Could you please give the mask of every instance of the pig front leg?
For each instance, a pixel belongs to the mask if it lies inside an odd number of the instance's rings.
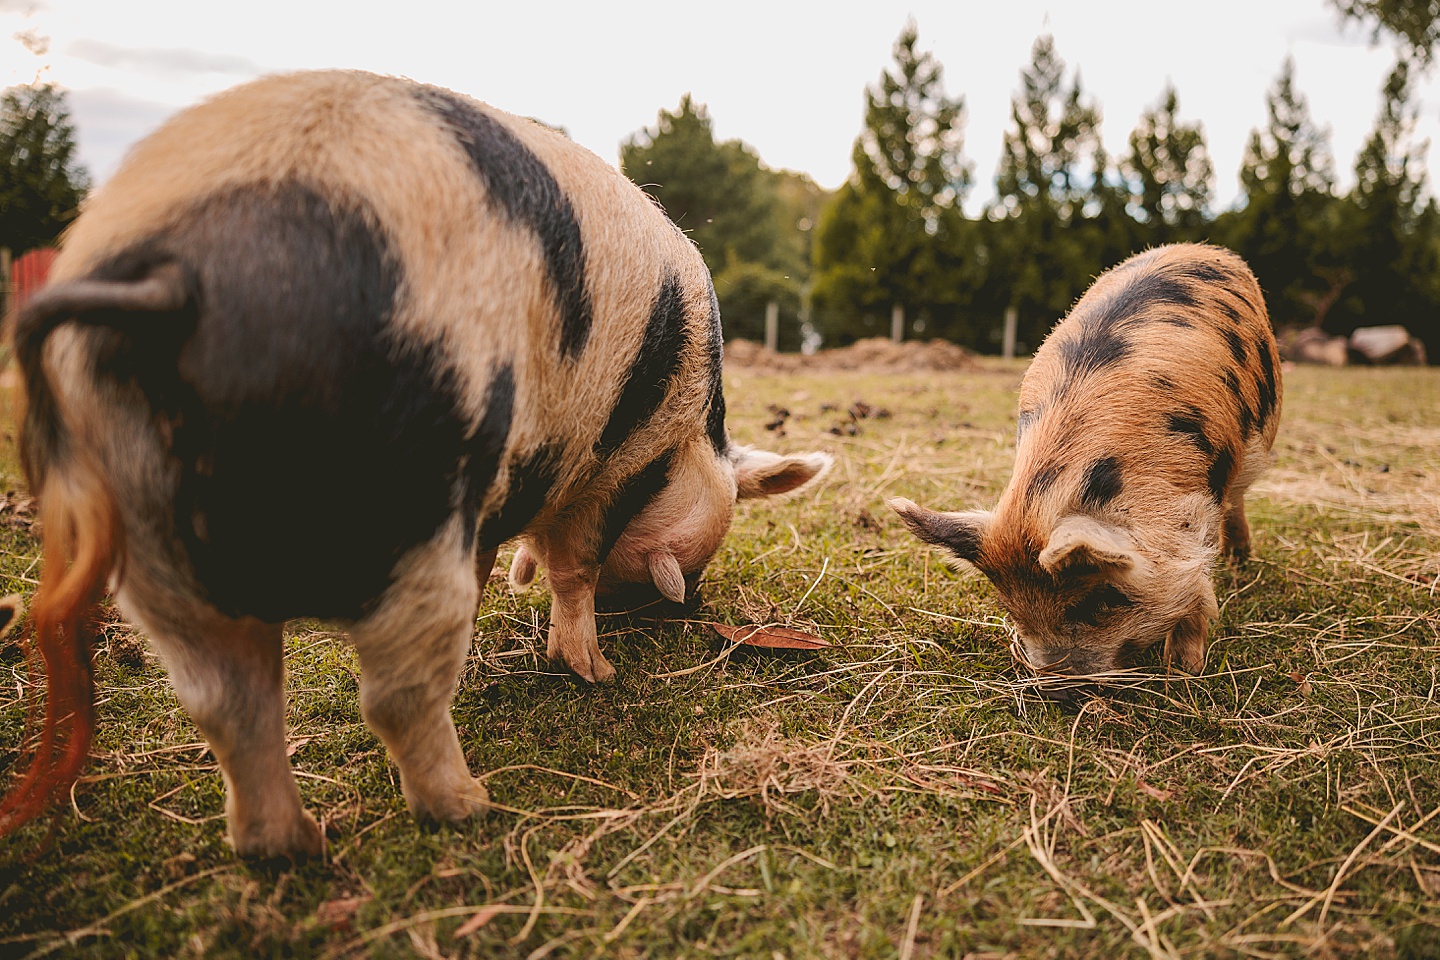
[[[553,544],[548,545],[547,558],[552,598],[551,624],[547,644],[547,655],[552,662],[562,662],[579,676],[592,683],[604,682],[613,678],[616,672],[598,648],[594,602],[600,567],[598,563],[581,555],[568,546]]]
[[[1202,595],[1175,625],[1166,639],[1164,649],[1164,662],[1196,676],[1203,671],[1207,648],[1207,638],[1211,622],[1219,617],[1218,604],[1211,583],[1207,580]]]

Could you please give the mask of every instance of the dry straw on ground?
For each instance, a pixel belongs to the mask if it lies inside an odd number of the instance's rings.
[[[97,752],[45,855],[0,854],[0,951],[128,955],[477,956],[1100,957],[1440,956],[1440,511],[1440,382],[1427,371],[1300,371],[1287,374],[1287,408],[1275,465],[1251,498],[1257,555],[1247,568],[1216,571],[1222,612],[1203,677],[1167,676],[1153,657],[1110,679],[1108,696],[1059,708],[1008,652],[1012,635],[986,583],[907,540],[882,506],[893,493],[952,510],[993,504],[1013,462],[1015,365],[966,372],[843,376],[735,368],[729,398],[737,441],[835,452],[839,462],[819,493],[777,505],[745,504],[687,619],[655,622],[650,612],[601,618],[602,644],[622,675],[615,687],[589,690],[551,672],[543,661],[548,605],[542,590],[515,596],[498,584],[488,590],[455,711],[469,759],[501,807],[489,820],[453,829],[417,826],[405,811],[388,761],[357,715],[354,656],[337,632],[301,624],[288,640],[293,758],[308,803],[332,830],[326,861],[273,876],[235,863],[221,842],[219,777],[152,660],[120,628],[109,628],[96,661],[103,695]],[[826,638],[831,648],[793,656],[739,655],[709,629],[713,623],[779,622]],[[8,657],[0,702],[6,745],[15,743],[32,690],[17,656]],[[3,525],[14,587],[33,577],[34,541]],[[831,428],[861,402],[892,415],[854,419],[854,434]],[[767,427],[785,407],[787,437]]]

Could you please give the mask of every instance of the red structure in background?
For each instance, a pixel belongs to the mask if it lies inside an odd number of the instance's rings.
[[[10,291],[12,292],[11,309],[17,309],[45,283],[57,253],[54,248],[38,248],[27,252],[12,262]]]

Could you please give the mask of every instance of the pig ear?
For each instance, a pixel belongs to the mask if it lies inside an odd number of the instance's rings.
[[[509,569],[508,580],[513,590],[523,590],[529,587],[535,579],[538,567],[538,559],[527,544],[522,543],[517,550]]]
[[[828,454],[816,452],[787,456],[738,445],[730,449],[728,457],[734,469],[739,499],[763,497],[787,493],[801,488],[827,471],[833,461]]]
[[[1087,567],[1112,576],[1129,572],[1141,564],[1142,560],[1128,534],[1119,528],[1082,514],[1075,514],[1064,518],[1056,525],[1045,548],[1039,554],[1039,565],[1053,575],[1077,567]]]
[[[675,603],[684,603],[686,588],[683,572],[678,561],[674,555],[664,550],[650,553],[647,557],[647,565],[653,581],[662,596]]]
[[[974,564],[979,558],[982,539],[993,520],[993,514],[987,511],[955,512],[945,513],[928,510],[905,498],[891,498],[886,502],[904,521],[911,531],[921,540],[947,549],[958,558]]]

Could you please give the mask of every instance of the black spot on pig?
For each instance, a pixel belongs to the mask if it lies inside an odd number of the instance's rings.
[[[1051,463],[1036,472],[1031,478],[1026,487],[1026,499],[1033,503],[1051,489],[1066,467],[1064,463]]]
[[[1211,495],[1217,504],[1223,502],[1224,494],[1228,488],[1235,464],[1233,453],[1228,449],[1222,449],[1217,453],[1208,473],[1208,484]]]
[[[1236,331],[1227,329],[1223,333],[1232,355],[1237,363],[1243,365],[1247,364],[1247,353],[1244,341]]]
[[[729,440],[725,425],[726,408],[723,390],[723,339],[718,301],[712,285],[709,293],[710,303],[709,341],[707,355],[709,394],[706,423],[706,434],[717,456],[724,456],[729,446]]]
[[[602,519],[597,562],[603,564],[626,527],[666,486],[675,455],[674,450],[667,450],[621,485]]]
[[[468,158],[474,172],[483,183],[491,203],[512,222],[532,230],[539,240],[560,319],[559,344],[561,355],[574,360],[584,348],[592,327],[592,305],[586,285],[585,251],[580,228],[569,199],[544,163],[503,124],[456,93],[423,85],[416,90],[417,100],[445,123]]]
[[[1092,509],[1100,508],[1112,501],[1122,492],[1123,484],[1120,460],[1114,457],[1108,457],[1093,462],[1088,469],[1082,483],[1080,494],[1082,504]]]
[[[511,465],[506,491],[503,499],[482,523],[480,533],[480,548],[482,552],[494,549],[504,542],[519,534],[542,509],[559,473],[563,451],[559,444],[547,443],[539,446],[523,459]]]
[[[469,535],[474,535],[479,511],[498,473],[508,441],[513,418],[515,390],[513,366],[507,363],[500,366],[493,374],[486,388],[484,412],[474,433],[465,440],[464,449],[466,463],[464,505],[467,519],[466,528]]]
[[[1223,382],[1226,389],[1233,397],[1238,407],[1239,422],[1242,438],[1248,440],[1255,430],[1256,424],[1256,415],[1243,394],[1237,373],[1233,370],[1227,370],[1223,378]]]
[[[1182,274],[1198,281],[1209,283],[1221,283],[1233,280],[1228,272],[1216,265],[1205,263],[1191,263],[1183,268]]]
[[[336,203],[318,186],[293,181],[236,188],[214,194],[171,219],[171,226],[94,274],[108,280],[142,261],[183,263],[193,278],[199,313],[191,335],[181,344],[161,326],[133,337],[116,334],[100,355],[98,374],[134,381],[169,432],[177,487],[154,494],[174,516],[157,526],[170,530],[210,602],[230,616],[249,615],[276,622],[299,616],[354,619],[389,585],[394,564],[404,552],[431,539],[456,510],[468,423],[461,411],[454,373],[438,346],[400,341],[391,320],[397,291],[404,285],[403,270],[373,212],[353,202]]]
[[[1267,423],[1277,404],[1277,375],[1270,344],[1263,340],[1258,344],[1258,353],[1261,370],[1261,377],[1257,382],[1260,390],[1258,420],[1261,425]]]
[[[1190,407],[1183,411],[1169,414],[1167,418],[1167,427],[1169,431],[1183,437],[1191,442],[1208,458],[1214,455],[1214,445],[1206,434],[1203,414],[1196,408]]]
[[[671,273],[666,273],[651,309],[638,351],[626,375],[618,398],[593,449],[604,458],[618,449],[635,430],[643,426],[661,404],[680,365],[685,342],[685,319],[683,293],[679,278]]]

